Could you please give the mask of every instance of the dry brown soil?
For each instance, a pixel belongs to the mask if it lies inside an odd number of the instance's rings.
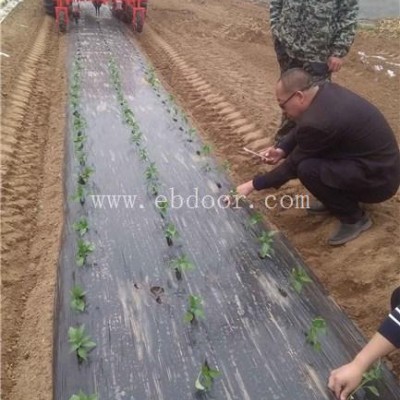
[[[2,22],[1,51],[10,57],[1,56],[1,100],[2,106],[1,129],[1,225],[2,241],[1,245],[2,313],[2,399],[25,399],[46,400],[52,398],[52,383],[51,374],[54,292],[60,238],[63,218],[62,211],[62,177],[66,90],[66,73],[64,69],[65,51],[65,38],[58,36],[54,29],[54,20],[44,15],[41,0],[25,0]]]
[[[2,68],[1,96],[2,108],[1,126],[2,276],[2,398],[6,400],[36,399],[43,400],[52,399],[52,326],[54,291],[62,225],[62,176],[66,97],[66,37],[56,34],[53,19],[44,15],[40,0],[25,0],[2,24],[1,51],[11,57],[1,56]],[[280,114],[274,98],[274,84],[278,76],[278,69],[268,27],[267,6],[232,0],[151,0],[149,13],[144,32],[139,39],[165,84],[173,93],[206,140],[211,143],[219,160],[230,161],[232,179],[237,185],[265,168],[240,150],[245,145],[253,149],[263,148],[271,141],[280,120]],[[271,222],[287,235],[335,299],[346,311],[366,335],[370,336],[388,311],[388,299],[392,289],[399,284],[399,195],[384,204],[367,207],[374,221],[374,227],[352,243],[339,248],[331,248],[326,243],[326,238],[335,223],[331,218],[309,218],[303,210],[277,208],[267,212],[262,203],[265,193],[252,196],[253,201]],[[334,79],[366,97],[381,109],[398,136],[400,132],[399,103],[399,68],[391,63],[400,64],[398,36],[394,33],[362,32],[358,34],[352,50],[342,71]],[[278,190],[277,195],[303,193],[301,185],[295,181]],[[358,51],[386,57],[386,62],[369,58],[362,63]],[[396,78],[375,70],[373,64],[381,64],[397,73]],[[399,356],[392,356],[396,374],[400,372]]]

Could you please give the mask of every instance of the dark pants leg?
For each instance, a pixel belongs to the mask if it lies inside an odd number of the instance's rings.
[[[323,82],[331,79],[331,74],[326,63],[312,62],[305,62],[291,57],[287,54],[286,50],[278,40],[275,39],[274,46],[280,68],[281,74],[286,71],[293,68],[301,68],[308,72],[312,76],[315,83]],[[275,137],[275,141],[277,142],[296,126],[294,121],[290,119],[284,114],[282,114],[281,124]]]
[[[375,202],[373,191],[369,191],[355,192],[350,189],[347,190],[335,188],[328,185],[321,179],[321,169],[325,160],[321,159],[308,159],[301,162],[298,166],[297,173],[298,177],[304,186],[320,201],[327,207],[329,211],[343,223],[352,224],[360,220],[364,213],[359,206],[359,202]]]
[[[391,310],[394,310],[395,308],[400,306],[400,287],[398,287],[398,288],[394,290],[391,296]]]

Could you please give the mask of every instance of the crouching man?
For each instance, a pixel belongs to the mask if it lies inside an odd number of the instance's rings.
[[[302,183],[319,201],[312,205],[308,211],[312,213],[330,213],[339,219],[340,224],[327,242],[332,245],[341,245],[355,238],[373,224],[370,219],[360,207],[359,203],[377,203],[385,201],[395,194],[400,184],[400,158],[398,145],[393,132],[384,117],[376,107],[356,94],[336,84],[328,82],[318,86],[314,85],[311,76],[302,69],[294,68],[283,73],[276,86],[276,94],[279,105],[286,115],[296,121],[296,127],[275,146],[267,149],[263,153],[268,164],[277,164],[284,159],[274,170],[236,187],[238,194],[246,196],[254,190],[278,188],[291,179],[298,178]]]

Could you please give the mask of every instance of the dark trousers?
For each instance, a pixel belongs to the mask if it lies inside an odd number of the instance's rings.
[[[378,203],[384,201],[393,196],[391,188],[368,188],[355,190],[355,182],[342,173],[338,180],[340,180],[341,188],[334,187],[327,182],[324,183],[322,171],[324,167],[324,163],[332,163],[332,160],[316,159],[307,159],[300,162],[297,168],[297,176],[304,186],[320,201],[327,207],[330,212],[342,222],[350,224],[357,222],[363,216],[363,212],[359,206],[359,202],[366,203]],[[334,161],[339,163],[341,161]]]
[[[331,75],[327,63],[303,61],[290,57],[287,53],[283,45],[277,40],[275,40],[274,45],[277,58],[280,68],[281,74],[286,71],[293,68],[302,68],[311,75],[316,84],[321,83],[331,78]],[[284,113],[282,116],[281,125],[274,139],[278,141],[290,131],[295,125],[294,121],[290,120]]]

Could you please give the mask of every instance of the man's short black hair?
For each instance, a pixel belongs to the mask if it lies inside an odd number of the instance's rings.
[[[278,81],[280,81],[285,92],[290,93],[303,90],[310,88],[313,84],[313,80],[311,75],[307,72],[301,68],[292,68],[282,73]]]

